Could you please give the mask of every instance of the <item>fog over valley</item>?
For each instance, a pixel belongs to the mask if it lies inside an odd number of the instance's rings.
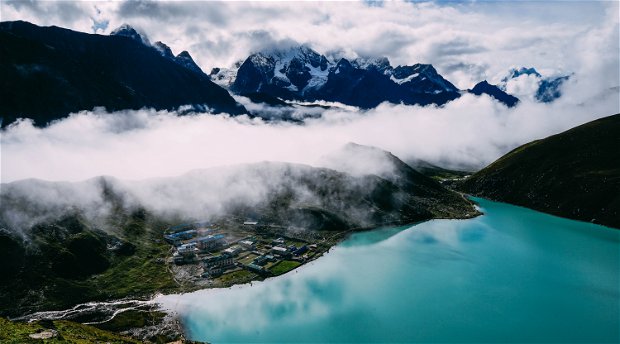
[[[282,161],[321,166],[321,157],[350,142],[373,146],[389,151],[404,160],[421,159],[446,167],[477,170],[519,145],[560,132],[572,127],[617,111],[618,93],[613,90],[602,90],[596,101],[581,98],[578,84],[555,103],[547,104],[524,101],[512,110],[487,96],[466,95],[441,107],[429,106],[425,107],[383,104],[374,109],[363,111],[351,107],[331,108],[322,112],[318,118],[308,118],[299,123],[268,121],[243,115],[235,117],[190,112],[180,116],[175,112],[147,110],[132,110],[109,113],[101,109],[80,112],[41,128],[34,127],[27,119],[2,130],[2,179],[4,183],[27,178],[62,181],[77,181],[106,174],[123,179],[138,179],[179,175],[192,170],[225,165],[265,161]]]

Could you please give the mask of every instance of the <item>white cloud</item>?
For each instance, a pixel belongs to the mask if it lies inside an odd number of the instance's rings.
[[[518,145],[562,131],[593,119],[619,112],[619,94],[611,91],[590,102],[581,96],[579,82],[572,82],[564,97],[552,104],[542,104],[524,100],[517,108],[509,109],[488,97],[464,96],[439,108],[383,104],[375,109],[363,112],[350,107],[334,108],[323,112],[322,117],[306,119],[303,125],[284,122],[267,122],[245,116],[231,117],[224,115],[196,114],[177,116],[174,112],[147,110],[107,113],[102,110],[80,112],[43,128],[36,128],[26,120],[2,130],[2,181],[7,182],[27,178],[39,178],[51,180],[80,180],[100,175],[110,175],[121,178],[138,179],[182,174],[189,170],[240,163],[267,161],[284,161],[316,165],[323,156],[350,142],[374,146],[387,150],[404,159],[418,158],[453,166],[484,166]]]
[[[534,97],[539,87],[540,81],[541,83],[541,78],[537,76],[532,74],[528,75],[526,73],[515,78],[509,79],[506,83],[506,92],[517,97],[521,99],[527,98],[534,101]]]

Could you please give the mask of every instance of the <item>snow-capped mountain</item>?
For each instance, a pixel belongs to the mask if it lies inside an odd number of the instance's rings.
[[[258,92],[289,100],[318,101],[316,100],[334,101],[364,108],[374,107],[383,102],[426,105],[431,104],[443,104],[460,96],[459,90],[436,71],[432,65],[418,64],[393,68],[387,58],[358,58],[351,60],[344,58],[334,60],[318,53],[307,46],[302,45],[288,48],[260,52],[252,54],[236,68],[229,69],[217,68],[210,73],[211,79],[223,86],[227,86],[234,92],[241,95]]]
[[[531,68],[521,67],[520,69],[512,68],[497,86],[504,91],[519,93],[523,96],[531,97],[537,101],[547,103],[552,102],[561,96],[563,83],[569,79],[570,75],[551,76],[545,77],[538,72],[535,68]]]
[[[317,53],[306,46],[291,47],[292,48],[252,54],[240,65],[235,78],[231,86],[232,90],[239,93],[246,93],[260,91],[264,91],[263,88],[272,88],[271,92],[276,92],[281,89],[280,93],[287,96],[286,98],[295,98],[294,95],[302,95],[310,89],[321,87],[327,80],[329,69],[334,66],[326,57]]]
[[[353,59],[327,57],[315,51],[306,45],[300,45],[282,49],[273,49],[255,53],[230,68],[214,68],[209,75],[213,81],[239,95],[263,93],[272,97],[290,100],[309,102],[322,101],[337,102],[363,108],[372,108],[383,102],[412,105],[444,104],[459,97],[464,93],[479,95],[486,94],[510,107],[519,103],[519,96],[541,102],[550,102],[562,96],[562,85],[570,76],[545,77],[534,68],[512,68],[496,86],[484,80],[468,90],[460,90],[436,71],[432,64],[417,64],[393,67],[387,57],[360,57]]]

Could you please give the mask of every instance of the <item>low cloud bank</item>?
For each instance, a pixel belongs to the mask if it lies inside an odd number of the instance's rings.
[[[181,116],[174,112],[148,110],[108,112],[102,109],[81,112],[42,128],[36,128],[26,119],[1,131],[1,179],[3,183],[29,178],[59,181],[77,181],[101,175],[109,175],[123,179],[141,179],[182,174],[191,170],[225,165],[266,161],[282,161],[321,166],[322,157],[350,142],[373,146],[389,151],[404,160],[421,159],[444,166],[474,169],[481,168],[519,145],[560,132],[583,123],[619,112],[619,95],[617,89],[604,89],[595,97],[584,98],[574,81],[569,80],[563,97],[551,104],[542,104],[526,100],[510,110],[489,97],[464,96],[439,108],[384,104],[367,112],[347,107],[326,109],[319,118],[307,118],[303,123],[271,122],[245,116],[235,117],[197,113]]]

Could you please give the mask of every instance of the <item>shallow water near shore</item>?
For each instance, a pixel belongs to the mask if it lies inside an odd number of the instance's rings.
[[[435,220],[411,226],[381,229],[354,234],[323,257],[283,276],[232,288],[200,291],[188,294],[163,296],[155,299],[168,309],[178,312],[191,338],[215,343],[240,342],[619,342],[620,335],[620,230],[555,217],[523,208],[476,198],[485,215],[469,220]]]

